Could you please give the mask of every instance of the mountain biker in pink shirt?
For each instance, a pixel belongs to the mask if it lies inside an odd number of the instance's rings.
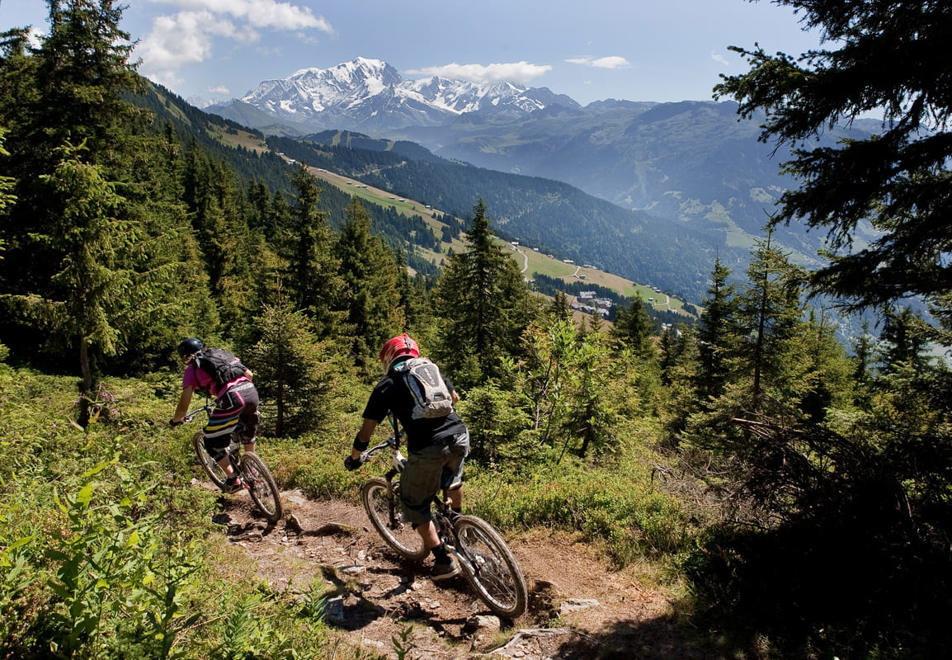
[[[216,399],[214,409],[209,416],[208,423],[203,430],[205,447],[211,457],[218,462],[227,475],[223,491],[234,492],[246,487],[239,476],[235,474],[225,452],[230,442],[231,436],[240,423],[244,452],[254,452],[257,428],[260,420],[258,393],[251,380],[253,373],[246,368],[237,371],[235,376],[220,386],[211,374],[198,366],[198,359],[204,347],[198,338],[187,338],[180,343],[178,351],[186,365],[183,376],[181,396],[174,414],[169,423],[173,427],[182,423],[188,411],[192,396],[195,391],[206,392]]]

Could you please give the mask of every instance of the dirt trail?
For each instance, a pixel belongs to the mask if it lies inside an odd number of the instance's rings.
[[[271,527],[255,510],[247,494],[223,496],[214,521],[222,526],[230,542],[241,548],[256,564],[258,576],[271,582],[273,589],[305,594],[314,580],[319,578],[337,590],[327,601],[326,620],[331,627],[347,632],[347,642],[385,657],[397,657],[391,640],[409,623],[415,624],[409,640],[414,647],[408,657],[441,659],[482,657],[523,658],[710,658],[687,640],[687,632],[670,618],[670,605],[661,595],[639,585],[632,577],[613,571],[586,548],[563,534],[539,532],[506,539],[525,575],[530,594],[528,612],[515,621],[497,621],[460,576],[436,585],[426,577],[426,566],[407,561],[389,549],[374,532],[361,506],[344,501],[311,501],[299,491],[287,491],[282,499],[295,520],[284,520]]]

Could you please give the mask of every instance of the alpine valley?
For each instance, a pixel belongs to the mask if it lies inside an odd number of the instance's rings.
[[[560,256],[594,264],[637,281],[651,283],[699,302],[703,296],[715,256],[740,276],[756,240],[764,237],[763,227],[782,191],[796,183],[779,171],[789,152],[758,141],[762,117],[741,119],[733,102],[693,101],[667,103],[602,100],[585,106],[545,88],[524,88],[508,83],[484,85],[435,77],[407,81],[385,61],[361,58],[327,69],[305,68],[284,79],[265,81],[240,99],[205,110],[265,133],[272,148],[314,166],[325,167],[464,217],[476,199],[483,198],[502,236],[542,246]],[[795,224],[777,229],[773,238],[798,264],[813,266],[824,237]],[[836,127],[820,139],[829,143],[870,134],[880,126],[875,120],[859,120],[849,127]]]

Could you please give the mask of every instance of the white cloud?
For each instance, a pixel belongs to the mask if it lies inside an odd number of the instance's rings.
[[[729,66],[730,64],[727,59],[724,55],[715,51],[711,51],[711,59],[725,66]]]
[[[445,65],[406,71],[407,75],[433,75],[450,79],[463,80],[479,83],[489,83],[505,81],[521,84],[525,84],[551,70],[552,66],[531,64],[524,61],[512,63],[494,63],[486,65],[474,64],[463,65],[455,63]]]
[[[595,68],[614,69],[618,69],[627,68],[631,66],[626,58],[619,56],[608,56],[599,58],[588,57],[570,58],[565,61],[569,63],[583,65]]]
[[[169,85],[181,82],[177,72],[185,66],[202,62],[211,57],[214,37],[227,39],[243,45],[258,42],[261,36],[259,30],[318,30],[332,34],[333,28],[323,17],[314,15],[310,8],[272,0],[151,0],[155,2],[171,5],[179,10],[174,14],[155,17],[151,32],[137,45],[136,54],[142,60],[141,73],[160,83]]]
[[[216,87],[211,87],[206,90],[210,93],[221,95],[228,95],[231,93],[229,88],[225,86],[214,86]]]
[[[329,22],[321,16],[314,16],[310,8],[297,6],[287,2],[277,2],[273,0],[151,0],[154,2],[172,5],[186,12],[207,11],[217,15],[224,15],[250,22],[259,27],[286,30],[313,28],[331,33],[333,30]]]

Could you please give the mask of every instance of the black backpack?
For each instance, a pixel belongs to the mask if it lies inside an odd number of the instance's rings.
[[[205,347],[195,355],[194,361],[196,366],[212,377],[219,388],[243,375],[247,369],[234,354],[224,349]]]

